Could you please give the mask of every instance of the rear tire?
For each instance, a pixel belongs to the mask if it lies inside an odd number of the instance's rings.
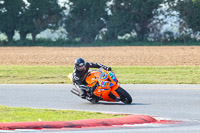
[[[89,101],[93,104],[96,104],[100,101],[94,98],[90,100],[87,101]]]
[[[93,104],[95,104],[99,102],[99,97],[98,97],[94,95],[89,99],[86,99]]]
[[[120,87],[115,91],[119,94],[120,98],[120,99],[123,103],[127,104],[131,104],[132,102],[132,98],[127,91]]]

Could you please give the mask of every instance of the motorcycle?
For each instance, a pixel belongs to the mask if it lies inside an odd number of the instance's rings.
[[[120,87],[118,80],[116,77],[114,72],[110,71],[106,71],[105,69],[101,68],[97,70],[92,70],[88,71],[87,75],[85,79],[86,83],[89,88],[93,88],[93,90],[88,91],[87,94],[86,99],[92,103],[97,103],[100,101],[119,102],[121,101],[122,102],[126,104],[131,104],[132,102],[132,98],[127,91]],[[73,88],[71,91],[74,94],[78,96],[80,96],[78,89]],[[67,75],[72,82],[72,74]]]

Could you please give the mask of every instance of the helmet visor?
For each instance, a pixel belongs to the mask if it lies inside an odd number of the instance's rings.
[[[85,66],[83,65],[84,66],[80,66],[79,65],[78,70],[81,71],[85,70]]]

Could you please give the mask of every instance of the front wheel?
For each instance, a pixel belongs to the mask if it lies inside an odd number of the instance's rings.
[[[132,98],[127,91],[120,87],[116,89],[116,92],[119,94],[120,98],[121,101],[126,104],[131,104],[132,102]]]

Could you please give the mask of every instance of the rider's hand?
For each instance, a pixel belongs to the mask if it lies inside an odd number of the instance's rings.
[[[107,71],[112,71],[112,69],[113,68],[109,67],[108,66]]]

